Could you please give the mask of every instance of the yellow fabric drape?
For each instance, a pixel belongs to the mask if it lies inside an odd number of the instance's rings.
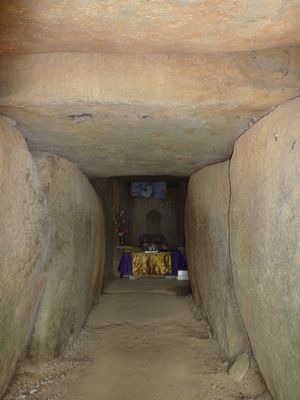
[[[159,253],[147,253],[139,252],[132,254],[132,267],[133,275],[137,276],[144,275],[163,275],[171,273],[172,269],[171,268],[171,254],[167,252]]]

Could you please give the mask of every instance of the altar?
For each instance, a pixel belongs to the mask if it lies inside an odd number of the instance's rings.
[[[178,202],[178,196],[183,198],[184,193],[179,190],[173,180],[168,183],[165,181],[154,181],[147,179],[146,181],[140,180],[131,182],[131,207],[130,211],[131,221],[129,225],[127,218],[127,212],[119,207],[115,207],[115,212],[114,219],[116,226],[116,230],[120,239],[119,244],[114,250],[113,257],[113,272],[114,276],[131,276],[135,277],[146,276],[187,276],[187,269],[185,257],[185,250],[182,246],[184,242],[184,238],[183,231],[179,227],[183,228],[183,214],[181,219],[180,216]],[[178,275],[178,270],[186,273],[180,273]]]
[[[185,257],[183,255],[180,251],[160,252],[151,252],[138,251],[134,252],[123,252],[118,268],[121,277],[126,276],[160,275],[167,276],[177,276],[179,270],[185,270],[187,269]]]

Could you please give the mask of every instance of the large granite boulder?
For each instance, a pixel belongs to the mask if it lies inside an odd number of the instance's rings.
[[[43,188],[47,201],[50,215],[51,255],[45,271],[45,290],[39,310],[31,345],[31,354],[34,359],[45,359],[54,357],[63,351],[71,338],[78,335],[92,306],[94,299],[101,287],[104,268],[105,242],[104,226],[102,205],[86,177],[71,163],[59,157],[45,153],[36,153],[34,156]]]
[[[43,269],[46,261],[48,245],[47,234],[47,211],[37,172],[30,153],[23,138],[16,128],[12,126],[13,122],[0,117],[0,234],[0,370],[0,398],[1,398],[13,374],[17,361],[20,357],[27,343],[33,324],[43,289]]]
[[[236,142],[231,167],[232,198],[230,216],[231,255],[235,289],[240,310],[257,362],[269,388],[276,400],[299,400],[300,396],[300,248],[299,244],[300,226],[300,98],[280,106],[254,126]]]
[[[189,182],[186,204],[185,232],[186,236],[186,246],[190,278],[195,299],[208,319],[218,342],[225,356],[230,360],[248,349],[248,341],[238,310],[232,283],[232,278],[229,253],[228,219],[230,196],[229,171],[229,161],[207,167],[192,175]]]

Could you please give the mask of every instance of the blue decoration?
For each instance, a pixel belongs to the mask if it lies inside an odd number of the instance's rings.
[[[131,185],[131,195],[134,197],[140,197],[149,198],[154,197],[160,199],[164,199],[166,195],[166,182],[132,182]]]

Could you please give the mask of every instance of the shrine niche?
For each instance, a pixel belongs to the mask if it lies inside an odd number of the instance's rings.
[[[140,237],[146,234],[163,235],[167,242],[172,245],[182,246],[183,244],[181,239],[182,235],[179,225],[178,220],[182,213],[180,206],[180,191],[177,183],[172,183],[168,182],[137,182],[131,189],[130,194],[130,209],[131,235],[132,245],[136,246],[139,245]]]
[[[147,234],[156,234],[161,233],[161,213],[158,211],[154,209],[150,210],[152,211],[149,211],[146,218]]]

